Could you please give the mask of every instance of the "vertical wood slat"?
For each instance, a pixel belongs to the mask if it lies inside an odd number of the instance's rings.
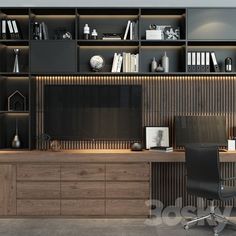
[[[170,126],[172,141],[173,139],[173,123],[175,115],[225,115],[227,122],[227,127],[229,136],[233,136],[233,129],[236,125],[236,115],[235,117],[236,107],[235,99],[236,83],[235,76],[167,76],[162,75],[158,76],[36,76],[36,83],[37,87],[36,92],[36,131],[37,137],[43,134],[43,88],[45,84],[112,84],[117,85],[138,84],[142,85],[143,91],[142,114],[142,120],[143,126]],[[93,142],[89,141],[65,141],[61,143],[62,149],[88,149],[92,148],[107,149],[112,149],[117,148],[126,149],[130,149],[130,141],[117,142],[107,140],[105,141],[97,141]],[[47,149],[50,145],[49,141],[44,143],[37,141],[37,149]]]
[[[202,205],[202,200],[193,196],[188,194],[186,190],[186,180],[185,163],[152,163],[152,173],[154,173],[152,177],[152,199],[161,201],[165,207],[170,206],[174,206],[178,198],[182,199],[179,206],[179,204],[175,205],[178,207],[185,206],[189,205],[197,207],[204,207],[210,203],[204,200]],[[221,163],[221,170],[222,178],[233,177],[231,176],[236,176],[236,163]],[[234,199],[229,201],[223,202],[222,201],[214,203],[218,206],[224,207],[225,206],[231,206],[236,207],[236,200]],[[234,181],[228,182],[228,186],[234,186]]]

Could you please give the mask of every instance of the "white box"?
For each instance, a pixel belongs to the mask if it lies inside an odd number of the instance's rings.
[[[228,151],[235,151],[235,140],[228,140]]]
[[[162,40],[162,30],[146,30],[146,40]]]

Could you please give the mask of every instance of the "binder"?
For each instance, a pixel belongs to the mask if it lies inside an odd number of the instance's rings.
[[[205,72],[206,71],[206,67],[205,56],[205,52],[201,52],[201,72]]]
[[[192,72],[192,57],[191,59],[192,55],[191,56],[192,52],[188,52],[187,55],[187,70],[188,72]]]
[[[1,25],[1,39],[5,39],[3,40],[7,39],[7,33],[6,20],[2,20]]]
[[[10,38],[10,39],[14,39],[15,37],[13,28],[11,20],[7,20],[8,27]]]
[[[131,22],[130,25],[130,40],[133,40],[133,26],[134,22]]]
[[[197,72],[201,72],[201,52],[196,52],[196,58]]]
[[[214,72],[220,72],[218,62],[217,64],[217,60],[216,57],[215,52],[211,52],[211,55],[213,64]]]
[[[13,26],[14,35],[16,39],[20,39],[21,38],[19,28],[17,23],[16,20],[12,20],[12,28]]]
[[[196,72],[196,52],[192,52],[192,72]]]
[[[128,35],[130,25],[131,21],[129,20],[127,23],[126,30],[125,31],[124,38],[122,39],[126,40]]]
[[[210,52],[206,52],[205,65],[206,63],[206,72],[210,72]]]

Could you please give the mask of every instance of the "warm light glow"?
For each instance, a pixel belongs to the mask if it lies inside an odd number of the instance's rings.
[[[112,18],[115,19],[113,18],[121,19],[119,18],[130,19],[135,19],[139,16],[135,15],[80,15],[79,17],[82,19],[89,19],[93,18],[102,19]]]

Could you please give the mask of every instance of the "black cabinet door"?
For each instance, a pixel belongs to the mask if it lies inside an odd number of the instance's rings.
[[[30,56],[31,58],[31,72],[34,73],[72,73],[76,72],[76,50],[77,44],[76,46],[76,41],[32,41],[31,44]]]

